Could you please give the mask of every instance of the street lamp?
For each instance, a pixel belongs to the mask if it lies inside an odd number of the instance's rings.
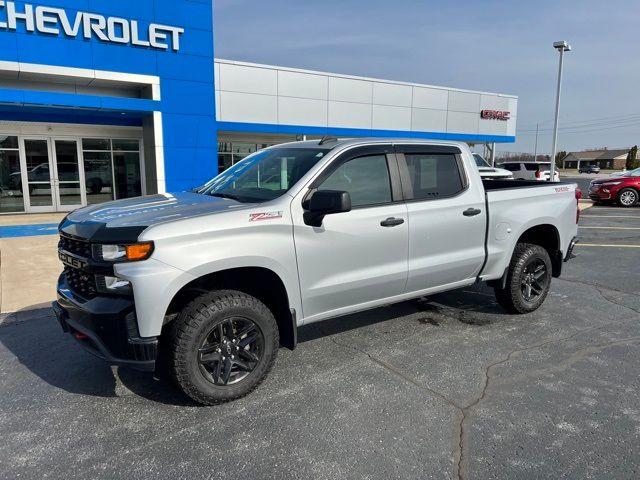
[[[571,51],[571,46],[565,41],[554,42],[553,47],[558,50],[560,55],[559,62],[559,67],[556,102],[555,116],[555,120],[553,134],[553,141],[550,174],[549,182],[554,182],[556,165],[555,163],[556,157],[558,129],[559,115],[561,90],[561,86],[563,69],[563,60],[564,52]]]

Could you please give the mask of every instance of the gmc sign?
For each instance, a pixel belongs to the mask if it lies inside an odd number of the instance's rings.
[[[481,110],[481,118],[484,119],[497,120],[506,121],[510,119],[510,111],[484,110]]]

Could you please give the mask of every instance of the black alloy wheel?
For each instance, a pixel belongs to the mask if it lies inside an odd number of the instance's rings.
[[[521,289],[524,301],[531,303],[534,303],[538,300],[545,290],[549,281],[549,273],[543,260],[539,258],[532,258],[526,265],[523,271],[521,283]]]
[[[171,325],[163,340],[167,348],[169,371],[182,391],[200,404],[213,405],[239,398],[253,391],[264,379],[274,364],[279,349],[279,332],[277,323],[272,313],[263,302],[252,296],[236,290],[213,290],[196,298],[186,305]]]
[[[227,385],[240,382],[253,372],[264,354],[264,336],[258,325],[248,318],[238,317],[232,317],[221,321],[212,327],[198,351],[198,359],[201,372],[211,382],[216,385]]]
[[[552,266],[549,254],[546,249],[539,245],[524,243],[518,243],[515,249],[504,280],[504,287],[499,284],[493,286],[497,302],[509,313],[523,314],[533,312],[541,306],[549,293],[552,276]]]

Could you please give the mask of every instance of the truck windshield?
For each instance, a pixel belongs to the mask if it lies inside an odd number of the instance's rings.
[[[245,158],[220,174],[205,185],[194,190],[196,193],[233,199],[243,203],[258,203],[268,201],[279,197],[284,194],[304,176],[314,165],[328,153],[331,149],[311,148],[272,148],[257,152]]]

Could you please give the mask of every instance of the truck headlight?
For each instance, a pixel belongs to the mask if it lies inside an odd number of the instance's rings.
[[[122,245],[100,244],[94,246],[93,255],[96,260],[115,262],[140,261],[149,258],[153,252],[154,247],[153,242],[145,242],[136,244]]]

